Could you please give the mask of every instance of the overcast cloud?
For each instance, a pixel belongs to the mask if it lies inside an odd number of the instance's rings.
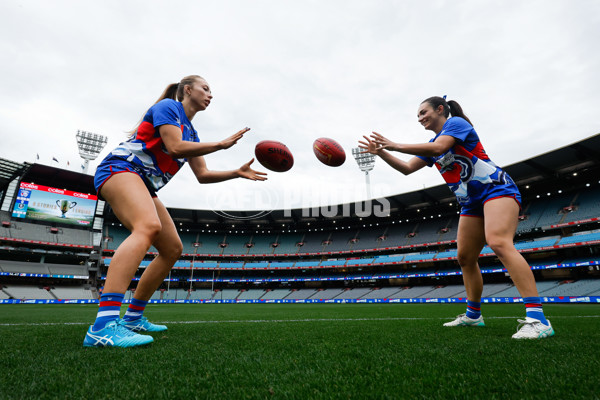
[[[203,142],[221,140],[247,125],[253,129],[233,148],[206,156],[209,169],[234,169],[253,157],[255,143],[268,138],[286,143],[296,159],[293,169],[286,173],[270,172],[268,182],[233,181],[200,186],[186,166],[158,195],[168,207],[188,208],[245,209],[285,208],[359,201],[366,198],[365,178],[350,154],[360,138],[374,130],[398,142],[427,142],[432,135],[417,123],[416,113],[419,103],[427,97],[445,94],[459,102],[474,124],[490,157],[499,165],[507,165],[599,133],[597,101],[600,90],[600,53],[597,41],[600,36],[600,1],[510,1],[325,1],[13,1],[0,4],[0,50],[4,60],[0,65],[0,157],[16,161],[37,162],[80,171],[75,133],[79,129],[108,135],[108,144],[96,162],[91,163],[90,174],[102,158],[120,142],[167,85],[189,74],[203,75],[212,87],[214,99],[210,107],[192,120]],[[372,197],[397,194],[443,183],[437,171],[428,168],[406,178],[378,159],[370,177]],[[312,155],[312,142],[318,137],[334,137],[347,151],[347,162],[337,169],[324,166]]]

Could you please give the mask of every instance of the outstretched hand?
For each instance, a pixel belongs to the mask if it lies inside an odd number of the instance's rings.
[[[393,150],[397,150],[397,144],[386,138],[380,134],[376,132],[372,132],[370,136],[372,140],[380,149]]]
[[[369,153],[375,155],[379,155],[381,148],[374,140],[371,140],[368,136],[364,136],[362,137],[366,140],[364,141],[360,141],[359,139],[359,143],[358,147],[361,149],[366,150],[362,152],[364,153]]]
[[[250,166],[254,161],[254,158],[248,162],[243,165],[238,169],[238,173],[239,177],[251,180],[258,181],[263,181],[267,180],[266,173],[253,170]]]
[[[249,131],[251,129],[248,127],[246,127],[228,138],[225,139],[219,142],[219,148],[223,149],[227,149],[231,147],[237,143],[237,141],[241,139],[245,133]]]
[[[389,140],[380,134],[376,132],[372,132],[371,137],[363,136],[364,141],[359,141],[359,148],[366,150],[362,153],[368,153],[376,155],[381,155],[382,150],[398,150],[398,144]]]

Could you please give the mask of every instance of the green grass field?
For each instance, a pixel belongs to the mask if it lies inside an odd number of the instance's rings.
[[[543,306],[554,326],[557,336],[539,341],[517,341],[510,338],[517,328],[516,318],[524,317],[524,306],[513,304],[483,304],[486,328],[445,328],[440,325],[465,310],[463,304],[178,304],[149,306],[145,314],[154,322],[167,323],[168,333],[154,334],[155,342],[144,349],[82,348],[83,337],[97,310],[97,305],[0,305],[0,399],[54,398],[59,399],[103,398],[108,399],[451,399],[587,399],[600,398],[600,305],[572,304]]]

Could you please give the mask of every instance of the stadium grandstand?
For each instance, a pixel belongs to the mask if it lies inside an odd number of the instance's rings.
[[[222,213],[211,210],[168,209],[179,229],[184,248],[182,256],[151,300],[161,302],[392,302],[463,301],[466,296],[456,258],[456,234],[459,208],[446,184],[387,197],[391,207],[389,216],[357,216],[357,208],[368,209],[368,203],[337,205],[350,211],[350,216],[323,217],[299,209],[264,212],[257,219],[234,219],[247,216],[243,210]],[[43,165],[0,160],[0,303],[35,302],[95,302],[115,250],[128,234],[105,203],[95,197],[92,176]],[[537,280],[540,294],[547,301],[595,302],[600,294],[600,134],[541,155],[504,167],[521,189],[524,203],[514,244],[531,265]],[[484,301],[506,301],[520,297],[508,275],[489,247],[481,252],[480,264],[485,282]],[[141,264],[126,296],[126,301],[135,290],[137,279],[156,254],[152,247]]]

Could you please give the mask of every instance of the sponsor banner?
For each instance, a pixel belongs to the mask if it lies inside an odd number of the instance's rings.
[[[160,304],[215,304],[270,303],[335,303],[339,304],[354,303],[434,303],[438,304],[449,303],[466,303],[466,298],[401,298],[387,299],[299,299],[295,300],[289,299],[270,299],[266,300],[256,299],[234,300],[236,299],[186,300],[150,300],[149,303]],[[98,300],[84,300],[80,299],[68,300],[47,300],[33,299],[29,300],[23,299],[2,299],[0,304],[91,304],[98,303]],[[558,297],[542,297],[542,303],[600,303],[600,296],[560,296]],[[514,298],[507,297],[503,298],[482,298],[482,303],[522,303],[522,298]],[[130,302],[128,300],[123,300],[124,305]]]
[[[286,277],[278,278],[214,278],[192,278],[178,277],[168,278],[164,280],[174,282],[178,281],[195,282],[222,282],[243,283],[252,282],[256,283],[267,282],[297,282],[320,281],[340,281],[389,279],[404,278],[436,277],[455,276],[462,275],[461,270],[456,271],[412,273],[408,274],[396,274],[366,275],[323,276],[321,277],[290,278]],[[600,261],[593,260],[588,261],[566,262],[558,264],[538,265],[531,266],[531,270],[542,270],[562,268],[574,268],[588,266],[600,265]],[[480,271],[485,274],[492,273],[503,273],[508,272],[504,267],[496,267],[484,268]],[[99,279],[105,280],[104,275]],[[226,270],[233,270],[231,267]],[[134,278],[134,280],[139,280],[139,278]],[[212,269],[217,270],[213,267]]]
[[[180,280],[177,278],[166,278],[162,281],[167,282],[176,282]],[[139,277],[135,277],[131,280],[134,281],[139,281],[140,279]],[[106,276],[102,276],[98,278],[100,279],[98,280],[106,280]]]
[[[592,222],[600,220],[600,218],[588,218],[586,219],[563,223],[551,225],[548,227],[543,227],[543,229],[550,229],[568,226],[583,224]]]
[[[176,270],[184,270],[188,269],[201,270],[229,271],[244,270],[267,270],[290,269],[307,269],[324,268],[323,266],[306,266],[284,267],[271,266],[258,268],[240,267],[227,267],[222,265],[218,267],[212,266],[202,266],[201,263],[195,263],[193,267],[175,267]],[[269,282],[292,281],[321,280],[365,279],[373,279],[372,277],[366,276],[358,277],[346,276],[345,278],[333,277],[311,278],[298,278],[294,279],[290,278],[244,279],[215,279],[215,282],[249,282],[262,281]],[[375,276],[374,278],[407,278],[430,277],[437,277],[463,275],[459,269],[455,271],[432,272],[386,275]],[[556,264],[540,265],[532,265],[530,269],[537,270],[564,268],[568,268],[593,265],[600,265],[600,261],[583,261],[579,262],[568,262]],[[505,268],[498,266],[499,267],[482,268],[481,273],[497,273],[508,272]],[[195,278],[187,281],[207,282],[212,280],[208,278]],[[110,258],[105,258],[105,264],[110,265]],[[336,268],[333,266],[328,266],[326,268]],[[145,268],[145,265],[141,265],[140,268]]]
[[[14,242],[21,243],[28,243],[41,244],[49,246],[64,247],[76,247],[82,249],[92,249],[94,246],[87,246],[83,244],[60,243],[52,242],[46,242],[39,240],[20,239],[16,238],[11,238],[0,236],[0,241]],[[6,249],[9,250],[11,249]]]
[[[44,186],[26,182],[22,182],[18,191],[12,214],[12,218],[22,218],[35,220],[39,220],[50,223],[57,223],[82,226],[92,226],[97,200],[97,196],[90,194],[81,193],[68,190]]]
[[[6,241],[22,243],[30,243],[47,245],[59,247],[72,247],[88,249],[92,249],[94,246],[86,245],[81,245],[65,243],[61,243],[41,241],[25,239],[15,238],[4,237],[0,237],[0,241]]]
[[[69,299],[65,300],[59,299],[0,299],[0,304],[97,304],[99,300],[85,299]]]
[[[45,274],[25,273],[7,272],[0,272],[0,276],[24,277],[47,278],[71,279],[89,279],[89,275],[67,275]]]

